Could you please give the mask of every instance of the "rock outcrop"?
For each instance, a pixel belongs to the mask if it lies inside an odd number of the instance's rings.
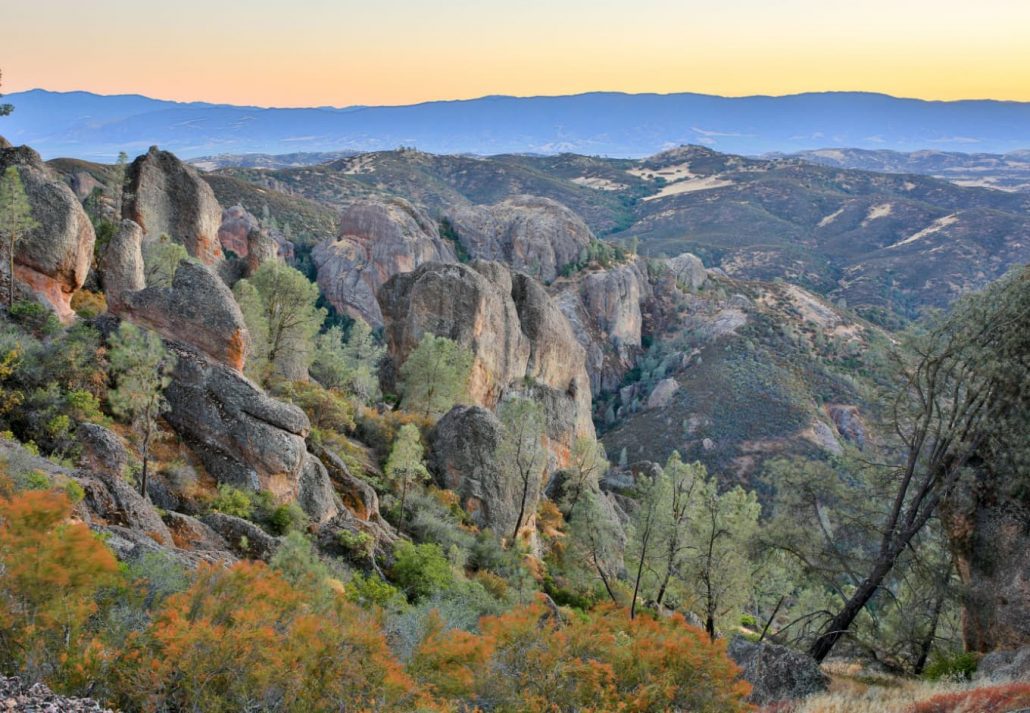
[[[115,525],[124,527],[146,536],[158,544],[167,547],[174,546],[173,537],[153,505],[117,473],[96,472],[89,474],[80,474],[75,477],[84,492],[84,503],[92,514],[106,525]],[[91,524],[98,524],[96,520]]]
[[[139,157],[128,167],[123,202],[123,217],[132,220],[141,226],[146,240],[156,240],[163,234],[184,245],[191,256],[208,265],[215,264],[223,258],[218,234],[222,216],[222,211],[210,186],[199,176],[194,168],[182,162],[171,153],[152,147],[147,153]]]
[[[411,272],[394,276],[378,293],[386,324],[385,335],[393,365],[400,366],[426,333],[447,337],[470,349],[474,356],[469,396],[479,405],[493,410],[507,393],[529,392],[543,404],[547,413],[549,446],[557,467],[564,465],[576,436],[593,436],[590,408],[589,378],[586,373],[584,353],[564,315],[542,287],[529,276],[512,272],[497,262],[475,261],[469,265],[430,263]]]
[[[128,452],[122,439],[114,432],[100,425],[89,423],[81,423],[76,430],[76,437],[81,449],[80,466],[91,471],[108,473],[119,476],[123,473],[129,462]]]
[[[707,279],[707,272],[701,259],[690,253],[683,253],[675,257],[668,259],[665,263],[671,277],[675,280],[676,284],[691,290],[697,290],[704,286]]]
[[[510,537],[515,526],[522,494],[522,483],[506,475],[507,471],[498,464],[497,454],[502,438],[503,426],[490,411],[478,406],[458,406],[441,418],[429,436],[431,449],[430,466],[439,485],[458,493],[465,509],[480,528],[490,529],[500,537]],[[535,514],[541,487],[530,487],[526,513]]]
[[[134,323],[154,330],[166,339],[187,344],[213,359],[242,372],[248,347],[249,335],[240,309],[228,287],[209,267],[190,260],[184,260],[178,265],[170,287],[149,287],[135,291],[112,291],[113,300],[108,304],[112,312]],[[114,273],[116,282],[120,285],[130,284],[137,277],[116,269]],[[123,230],[115,239],[115,243],[125,235],[126,241],[138,238],[138,233]]]
[[[142,253],[143,233],[142,228],[135,222],[126,219],[121,221],[119,229],[106,246],[100,261],[100,270],[109,310],[116,314],[123,306],[122,298],[130,293],[146,288],[144,259]]]
[[[268,491],[279,501],[297,501],[312,519],[320,523],[332,518],[339,510],[339,501],[332,489],[327,472],[319,460],[307,452],[305,440],[311,427],[306,416],[299,408],[273,399],[235,370],[207,358],[187,348],[173,347],[178,359],[166,395],[171,409],[164,417],[202,460],[206,468],[218,481],[247,489]]]
[[[1019,649],[993,651],[982,658],[977,667],[975,679],[995,682],[1016,681],[1030,681],[1030,644]]]
[[[279,232],[265,229],[257,218],[241,206],[237,205],[223,211],[218,236],[223,251],[231,252],[246,260],[248,273],[252,273],[263,262],[269,260],[292,261],[294,256],[294,245]]]
[[[15,247],[14,276],[17,287],[47,303],[63,322],[70,322],[75,317],[70,305],[72,294],[85,283],[92,260],[95,236],[91,222],[71,189],[51,173],[35,151],[25,146],[16,148],[0,148],[0,175],[10,166],[16,166],[37,226],[20,237]],[[10,277],[3,260],[4,294]]]
[[[794,701],[827,690],[829,679],[821,670],[818,663],[811,657],[783,646],[767,643],[754,643],[737,635],[729,644],[728,654],[742,669],[742,678],[752,685],[752,692],[748,700],[758,706],[785,701]]]
[[[598,270],[577,274],[566,283],[561,282],[556,299],[572,326],[577,339],[586,351],[587,368],[593,393],[598,394],[618,388],[623,376],[634,364],[643,351],[642,342],[644,327],[644,306],[653,296],[652,289],[647,277],[646,268],[636,261],[606,270]]]
[[[491,206],[462,206],[449,211],[445,217],[465,251],[473,258],[503,262],[538,279],[549,283],[557,277],[565,266],[578,261],[593,238],[591,231],[578,215],[560,203],[548,198],[520,195]]]
[[[423,213],[404,200],[396,199],[387,202],[371,201],[352,205],[341,215],[339,238],[320,244],[311,252],[317,271],[317,281],[323,295],[339,311],[364,320],[376,327],[383,325],[383,316],[376,295],[380,287],[393,275],[410,271],[427,262],[456,262],[453,246],[441,237],[437,226]]]
[[[0,706],[3,710],[18,713],[115,713],[89,698],[76,698],[61,696],[53,692],[43,683],[30,684],[18,678],[9,678],[0,676]]]

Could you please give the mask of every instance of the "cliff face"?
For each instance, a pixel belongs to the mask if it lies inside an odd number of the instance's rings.
[[[0,175],[10,166],[16,166],[37,226],[20,237],[15,247],[14,264],[14,279],[18,289],[48,304],[63,322],[70,322],[75,317],[70,305],[72,294],[84,285],[92,259],[95,236],[92,224],[75,195],[42,161],[37,153],[28,147],[0,148]],[[7,261],[3,260],[4,296],[9,278]]]
[[[352,205],[341,216],[339,237],[334,241],[319,244],[311,253],[317,270],[317,283],[326,298],[339,312],[363,319],[375,327],[382,326],[383,316],[376,298],[377,290],[394,274],[409,272],[425,262],[456,262],[456,257],[452,245],[440,237],[437,226],[423,213],[405,201],[398,199],[390,201],[370,201]]]

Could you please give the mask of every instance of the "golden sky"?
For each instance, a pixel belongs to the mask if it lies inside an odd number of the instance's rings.
[[[549,95],[601,90],[668,93],[686,91],[727,95],[778,94],[830,90],[860,90],[931,99],[988,98],[1030,101],[1030,0],[620,0],[171,0],[0,0],[0,60],[6,93],[40,86],[52,90],[84,89],[101,93],[140,93],[159,98],[277,106],[404,104],[437,99],[470,98],[490,94]]]

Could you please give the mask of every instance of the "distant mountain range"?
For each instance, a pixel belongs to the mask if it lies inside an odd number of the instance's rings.
[[[726,152],[753,155],[775,152],[791,153],[834,146],[901,151],[928,149],[1001,153],[1030,148],[1030,103],[978,100],[943,102],[896,98],[880,94],[843,92],[731,98],[687,93],[669,95],[608,93],[522,98],[502,96],[391,107],[308,108],[284,109],[164,101],[136,95],[103,96],[85,92],[28,91],[5,96],[16,112],[0,122],[0,133],[14,144],[31,144],[47,158],[65,156],[108,161],[122,150],[135,155],[154,143],[188,158],[222,154],[369,151],[408,146],[435,153],[499,154],[510,153],[556,154],[563,152],[616,157],[643,157],[681,144],[702,144]]]

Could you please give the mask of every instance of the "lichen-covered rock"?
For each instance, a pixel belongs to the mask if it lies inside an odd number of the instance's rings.
[[[80,466],[90,471],[107,473],[117,476],[121,475],[125,470],[129,460],[128,452],[121,437],[112,431],[100,425],[89,423],[81,423],[76,430],[76,436],[81,449]]]
[[[664,378],[656,384],[648,398],[647,405],[647,409],[663,408],[669,404],[673,397],[679,389],[679,383],[673,378]]]
[[[0,175],[10,166],[17,167],[37,227],[21,236],[15,247],[14,276],[16,287],[46,302],[64,323],[75,319],[70,304],[72,294],[84,284],[92,261],[95,233],[91,222],[71,189],[52,174],[35,151],[25,146],[16,148],[0,148]],[[6,294],[9,279],[7,261],[0,262],[3,267],[3,294]]]
[[[576,262],[593,238],[590,230],[578,215],[563,205],[548,198],[520,195],[491,206],[461,206],[448,211],[446,218],[464,249],[472,258],[503,262],[544,282],[552,282],[566,265]]]
[[[171,153],[151,147],[148,153],[137,158],[127,169],[126,186],[123,198],[123,216],[141,225],[146,240],[156,240],[162,235],[167,235],[185,246],[190,255],[208,265],[213,265],[222,259],[222,251],[218,236],[222,215],[222,211],[210,186],[199,176],[194,168],[182,162]]]
[[[172,345],[178,359],[166,395],[171,409],[164,417],[202,460],[207,470],[220,482],[247,489],[268,491],[279,501],[297,501],[317,523],[330,519],[339,510],[325,468],[307,450],[305,440],[311,425],[300,408],[272,399],[252,382],[233,369],[209,359],[189,349]]]
[[[0,676],[0,710],[16,713],[115,713],[89,698],[76,698],[61,696],[53,692],[43,683],[30,684],[18,678],[9,678]]]
[[[178,265],[170,287],[150,287],[134,292],[121,292],[116,299],[112,312],[136,324],[155,330],[166,339],[187,344],[213,359],[238,371],[243,369],[249,336],[243,316],[230,290],[209,267],[190,260],[184,260]]]
[[[811,657],[783,646],[767,643],[754,643],[737,635],[729,644],[728,654],[742,669],[742,678],[752,685],[752,692],[748,700],[758,705],[797,700],[813,694],[827,690],[829,679],[821,670],[818,663]]]
[[[644,326],[644,305],[654,296],[644,268],[636,261],[604,270],[596,270],[577,274],[558,284],[557,302],[572,326],[576,337],[586,351],[586,363],[592,391],[595,395],[617,388],[626,372],[631,369],[642,352],[642,342]]]
[[[259,220],[240,205],[224,209],[218,233],[219,241],[224,251],[234,253],[241,258],[245,258],[248,272],[252,273],[263,261],[274,260],[289,262],[294,258],[294,245],[279,232],[264,228]]]
[[[142,253],[143,235],[142,227],[130,220],[122,220],[118,230],[105,248],[100,262],[101,275],[109,310],[116,314],[123,306],[123,296],[146,288],[145,269]]]
[[[317,281],[323,295],[338,311],[363,319],[375,327],[383,325],[383,317],[376,296],[380,287],[394,274],[409,272],[426,262],[456,262],[453,246],[441,237],[437,226],[423,213],[404,200],[394,199],[389,201],[368,201],[352,205],[341,215],[339,236],[336,240],[318,244],[312,252],[312,258],[317,269]]]
[[[106,524],[122,526],[147,536],[159,545],[174,546],[172,535],[152,504],[118,474],[112,474],[101,471],[92,473],[80,473],[75,476],[84,493],[83,502],[93,517],[95,524],[99,520]]]
[[[857,406],[841,404],[827,404],[826,411],[840,436],[860,449],[865,448],[867,430],[861,414]]]
[[[507,537],[512,533],[518,514],[523,485],[498,464],[497,453],[502,440],[503,426],[494,414],[480,406],[457,406],[441,418],[429,435],[431,469],[439,485],[459,494],[463,506],[479,527],[493,530],[497,535]],[[526,511],[535,514],[540,489],[532,487]]]
[[[267,533],[254,523],[241,518],[213,511],[202,518],[202,522],[209,527],[226,541],[237,556],[248,559],[269,560],[278,548],[282,540]]]
[[[232,549],[227,541],[212,528],[196,518],[182,513],[171,511],[162,512],[162,518],[169,530],[176,546],[181,549],[195,551],[201,551],[228,552]]]

